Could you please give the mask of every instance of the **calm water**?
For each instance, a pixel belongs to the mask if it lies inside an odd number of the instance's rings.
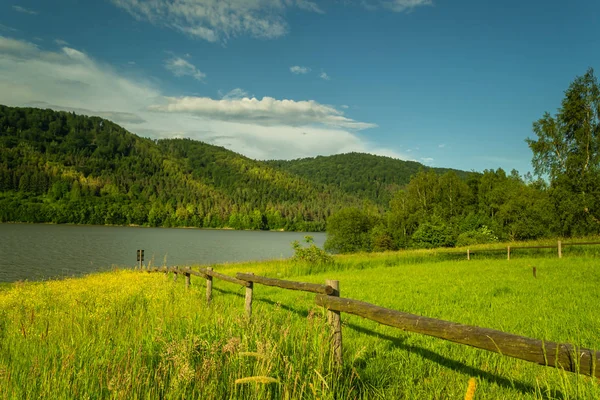
[[[290,257],[293,253],[290,243],[294,240],[302,240],[306,233],[184,229],[123,227],[18,224],[0,224],[0,282],[8,282],[20,280],[39,280],[53,277],[68,276],[109,269],[113,266],[132,267],[136,264],[136,249],[145,249],[145,265],[151,260],[153,265],[174,265],[207,264],[240,261],[258,260]],[[325,240],[325,233],[307,233],[313,237],[316,244],[321,247]]]

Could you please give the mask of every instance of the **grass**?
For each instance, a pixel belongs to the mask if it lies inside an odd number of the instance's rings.
[[[314,304],[314,295],[255,285],[253,319],[249,324],[244,317],[244,289],[215,279],[212,305],[205,305],[203,280],[192,278],[192,288],[185,290],[182,278],[175,282],[161,274],[145,274],[129,271],[115,271],[66,280],[14,284],[0,291],[0,399],[67,398],[105,398],[294,399],[301,398],[340,399],[355,398],[464,399],[471,377],[476,379],[475,399],[600,399],[600,387],[597,380],[417,334],[412,334],[343,313],[344,368],[338,371],[332,363],[324,311]],[[329,269],[280,261],[223,265],[214,267],[224,273],[245,272],[324,284],[325,279],[339,279],[342,296],[416,314],[494,329],[545,340],[568,342],[600,350],[600,319],[595,305],[600,277],[596,257],[568,254],[562,259],[515,256],[510,262],[503,259],[446,260],[432,256],[432,251],[339,256]],[[537,280],[532,277],[532,266],[537,268]]]

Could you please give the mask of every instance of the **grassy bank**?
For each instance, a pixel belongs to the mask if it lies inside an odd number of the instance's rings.
[[[192,287],[186,291],[181,278],[175,283],[163,275],[118,271],[72,279],[35,283],[19,283],[0,291],[0,398],[43,398],[377,398],[463,398],[470,377],[477,378],[476,399],[600,398],[600,388],[595,380],[428,337],[399,331],[344,314],[344,369],[338,372],[332,367],[323,310],[314,305],[314,295],[255,285],[254,319],[249,325],[244,319],[242,288],[215,280],[212,306],[205,305],[203,280],[192,280]],[[600,319],[595,304],[600,275],[595,257],[573,255],[563,259],[517,258],[510,261],[489,259],[460,261],[419,258],[417,252],[340,256],[328,271],[284,261],[227,265],[216,268],[225,273],[244,271],[321,283],[326,279],[340,279],[342,295],[387,307],[446,320],[491,328],[540,339],[568,342],[600,350]],[[239,379],[258,376],[273,378],[274,383],[234,383]],[[538,279],[532,277],[532,266],[537,267]]]

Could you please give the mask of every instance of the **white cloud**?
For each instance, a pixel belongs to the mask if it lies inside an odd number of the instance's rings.
[[[89,115],[98,115],[115,121],[134,133],[154,138],[187,137],[223,146],[251,157],[262,159],[287,159],[354,151],[386,155],[398,158],[411,158],[369,142],[358,132],[376,125],[353,120],[334,107],[313,101],[277,100],[266,96],[261,100],[250,98],[244,90],[236,88],[218,100],[202,97],[182,97],[168,98],[149,80],[131,75],[131,69],[125,66],[127,77],[114,68],[95,60],[87,54],[67,46],[57,51],[44,51],[32,43],[0,37],[0,103],[12,106],[34,106],[73,111]]]
[[[64,47],[59,51],[42,51],[33,43],[7,38],[0,36],[0,103],[13,106],[25,105],[35,101],[45,102],[67,108],[83,108],[100,112],[129,112],[134,114],[160,95],[152,86],[142,81],[137,82],[123,77],[109,66],[96,62],[85,54],[75,49]]]
[[[363,4],[367,9],[371,10],[375,10],[381,8],[387,9],[396,12],[409,12],[418,7],[425,6],[431,6],[434,2],[431,0],[363,0]]]
[[[68,46],[69,44],[69,43],[61,39],[55,39],[54,42],[55,43],[60,46]]]
[[[307,101],[279,100],[269,97],[264,97],[260,100],[256,98],[232,98],[217,100],[206,97],[165,97],[166,103],[149,106],[149,110],[170,113],[182,113],[217,120],[252,124],[263,126],[285,125],[292,126],[303,126],[320,125],[358,130],[376,127],[374,124],[359,122],[344,116],[342,112],[333,107],[321,104],[312,100]]]
[[[442,148],[446,147],[446,144],[440,144],[439,143],[438,148]]]
[[[429,157],[422,157],[421,160],[424,164],[432,164],[434,160],[433,158]]]
[[[202,72],[195,66],[186,60],[180,57],[173,57],[165,62],[165,68],[172,72],[176,77],[190,76],[197,80],[201,81],[207,76]]]
[[[348,109],[350,107],[347,105],[341,105],[340,107],[344,109]]]
[[[32,15],[37,15],[38,13],[37,11],[31,10],[17,5],[13,5],[12,7],[15,11]]]
[[[328,77],[328,74],[324,72],[321,72],[319,76],[321,79],[325,80],[329,80],[331,79],[329,75]]]
[[[318,1],[302,0],[144,0],[110,0],[114,5],[124,10],[140,21],[147,21],[155,25],[167,27],[193,37],[213,42],[225,42],[232,38],[243,36],[248,36],[264,39],[271,39],[280,37],[288,33],[289,29],[285,16],[288,10],[295,9],[321,14],[326,12],[319,6]],[[433,4],[433,0],[344,0],[334,7],[342,7],[349,4],[359,4],[370,10],[384,9],[394,12],[409,12],[418,7]]]
[[[2,30],[10,32],[17,32],[17,29],[13,28],[12,27],[1,24],[0,25],[0,30]]]
[[[318,13],[322,14],[326,13],[314,2],[313,2],[305,0],[296,0],[295,3],[296,6],[301,9]]]
[[[247,97],[249,97],[249,94],[244,90],[240,88],[236,88],[221,96],[223,100],[239,99]]]
[[[306,74],[310,72],[312,70],[308,67],[300,66],[294,66],[290,67],[290,72],[294,73],[295,74]]]
[[[192,36],[212,42],[225,41],[231,38],[243,35],[268,39],[283,36],[289,31],[284,16],[286,9],[294,8],[320,13],[324,12],[314,2],[303,0],[204,0],[200,1],[196,0],[112,0],[112,3],[126,11],[139,20],[146,20],[156,25],[165,26]]]

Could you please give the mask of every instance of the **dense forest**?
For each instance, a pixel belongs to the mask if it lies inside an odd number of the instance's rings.
[[[546,114],[532,125],[536,139],[528,139],[536,178],[500,169],[472,172],[428,168],[420,164],[371,155],[354,153],[289,161],[255,161],[226,149],[187,139],[153,140],[139,137],[104,119],[48,110],[0,106],[0,221],[163,226],[172,227],[183,226],[243,229],[274,229],[328,232],[327,249],[336,252],[464,245],[502,240],[523,240],[554,236],[576,236],[600,233],[600,87],[591,69],[571,84],[556,115]]]
[[[415,161],[406,161],[383,156],[361,153],[347,153],[334,155],[292,160],[281,160],[267,161],[268,164],[313,181],[326,185],[332,185],[349,194],[368,199],[382,207],[387,208],[395,193],[409,183],[410,179],[420,171],[430,169]],[[454,172],[462,179],[466,179],[468,173],[464,171],[442,168],[430,168],[440,175],[450,171]]]
[[[184,226],[244,229],[276,229],[310,231],[324,230],[327,217],[343,207],[351,205],[375,209],[374,204],[343,192],[333,186],[316,183],[222,148],[186,139],[152,140],[139,137],[104,119],[48,110],[0,106],[0,221],[165,226],[169,227]]]
[[[533,123],[534,139],[526,139],[533,154],[532,160],[537,179],[528,174],[524,177],[514,170],[508,174],[501,169],[468,174],[465,181],[452,171],[441,175],[430,170],[417,172],[406,186],[395,192],[385,213],[356,208],[345,208],[328,218],[326,249],[336,252],[371,251],[417,247],[439,247],[513,240],[524,240],[555,236],[567,237],[600,234],[600,86],[591,68],[584,76],[577,77],[565,93],[561,108],[554,116],[548,113]]]

